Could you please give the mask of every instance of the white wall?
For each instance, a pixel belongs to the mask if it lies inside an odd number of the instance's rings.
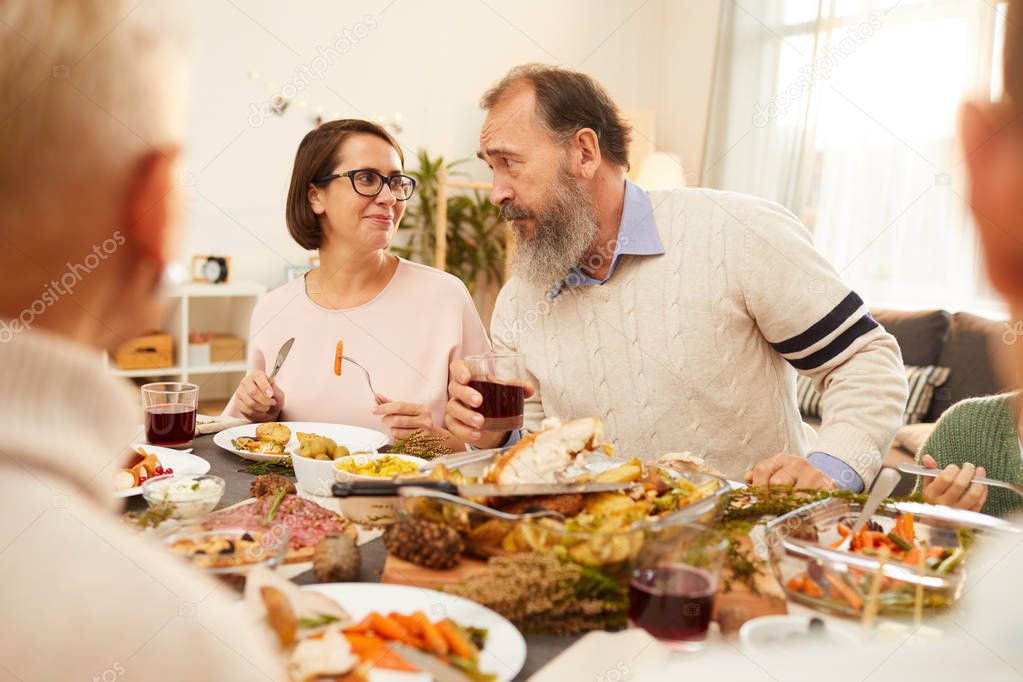
[[[256,112],[289,81],[310,108],[322,107],[327,116],[386,118],[400,111],[404,130],[398,137],[410,158],[422,147],[450,158],[474,156],[482,116],[477,103],[483,91],[513,65],[529,61],[560,63],[584,70],[599,79],[623,107],[657,110],[656,142],[661,149],[681,154],[688,171],[699,169],[719,0],[560,0],[520,0],[514,3],[474,0],[303,1],[286,3],[269,0],[191,0],[188,6],[194,54],[190,132],[180,178],[189,200],[188,237],[184,254],[209,253],[232,256],[233,280],[281,284],[284,264],[305,262],[308,255],[290,240],[283,221],[283,207],[295,149],[302,136],[312,127],[311,112],[292,105],[283,116],[265,118]],[[466,165],[479,179],[486,179],[485,166],[476,160]],[[275,91],[248,77],[252,71],[275,86]]]

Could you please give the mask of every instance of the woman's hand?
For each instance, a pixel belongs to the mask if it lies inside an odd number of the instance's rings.
[[[255,371],[245,376],[239,385],[235,393],[243,417],[253,422],[262,422],[273,421],[279,417],[284,403],[284,392],[261,371]]]
[[[967,461],[961,468],[953,463],[944,468],[941,474],[934,478],[927,479],[922,488],[922,495],[927,502],[973,511],[980,511],[986,502],[988,494],[988,486],[972,482],[974,476],[983,477],[987,475],[984,467],[976,467]],[[924,455],[921,461],[926,468],[937,469],[936,461],[931,455]]]
[[[422,431],[432,435],[435,431],[431,412],[426,405],[413,403],[392,401],[379,393],[377,397],[378,404],[372,413],[381,416],[384,425],[390,428],[391,435],[396,441],[407,437],[416,431]]]

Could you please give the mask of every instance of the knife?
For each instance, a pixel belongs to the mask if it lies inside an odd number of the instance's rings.
[[[292,337],[285,342],[279,350],[273,370],[269,376],[269,380],[272,381],[278,373],[289,353],[296,338]]]
[[[332,490],[334,497],[392,497],[398,495],[401,488],[425,488],[463,497],[506,497],[545,496],[571,494],[581,494],[619,491],[634,487],[638,483],[602,483],[592,482],[561,484],[540,484],[504,485],[482,484],[457,484],[447,481],[406,479],[408,480],[372,481],[347,481],[334,483]]]
[[[393,641],[387,643],[392,652],[396,654],[421,671],[431,676],[435,682],[471,682],[471,677],[431,655],[399,642]]]

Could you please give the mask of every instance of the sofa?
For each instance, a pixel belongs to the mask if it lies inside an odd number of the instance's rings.
[[[995,394],[1010,390],[1009,374],[1000,368],[1007,342],[1003,338],[1006,332],[1005,322],[992,320],[966,312],[949,313],[943,310],[905,311],[874,309],[871,314],[898,341],[905,365],[947,367],[950,371],[945,383],[935,388],[932,403],[922,423],[904,426],[897,435],[895,443],[885,458],[885,465],[895,467],[900,463],[913,461],[937,419],[954,404],[966,398]],[[916,477],[904,475],[895,495],[909,494],[915,484]],[[811,426],[819,426],[819,420],[803,416]]]

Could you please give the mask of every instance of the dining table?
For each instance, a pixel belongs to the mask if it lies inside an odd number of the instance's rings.
[[[255,476],[245,471],[246,466],[253,463],[223,449],[214,443],[212,435],[200,435],[195,438],[190,451],[210,463],[210,473],[225,479],[225,490],[217,509],[231,506],[250,497],[250,487]],[[524,666],[514,680],[526,680],[582,636],[526,635],[527,657]],[[387,554],[382,538],[375,537],[360,545],[361,569],[360,582],[380,582]],[[298,571],[291,579],[299,585],[316,584],[311,563],[287,566],[291,571]],[[145,511],[146,503],[140,495],[126,498],[125,512]],[[293,475],[290,480],[295,481]]]

